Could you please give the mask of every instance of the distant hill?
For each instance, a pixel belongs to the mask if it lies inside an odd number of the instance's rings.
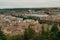
[[[5,9],[0,9],[0,14],[8,15],[12,15],[16,14],[14,15],[18,14],[16,15],[23,14],[29,13],[34,12],[32,13],[38,12],[35,14],[40,14],[43,13],[43,10],[45,14],[52,15],[60,14],[60,8],[7,8]],[[30,12],[28,11],[31,10]],[[39,12],[40,10],[40,13]]]

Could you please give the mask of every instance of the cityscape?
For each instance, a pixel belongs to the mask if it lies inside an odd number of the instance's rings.
[[[60,40],[60,8],[14,8],[12,9],[0,9],[0,40]]]

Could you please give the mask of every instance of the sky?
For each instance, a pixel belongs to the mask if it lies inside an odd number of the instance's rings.
[[[0,0],[0,8],[39,8],[52,7],[60,7],[60,0]]]

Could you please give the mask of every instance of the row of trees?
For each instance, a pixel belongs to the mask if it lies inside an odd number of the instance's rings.
[[[42,27],[42,31],[41,31],[38,33],[37,33],[31,28],[31,24],[28,28],[29,29],[25,29],[25,31],[23,35],[21,35],[9,36],[11,35],[5,36],[1,30],[0,28],[0,40],[60,40],[60,32],[57,26],[57,24],[53,24],[52,28],[50,29],[52,30],[49,30],[49,26],[45,32],[44,28],[44,24]]]

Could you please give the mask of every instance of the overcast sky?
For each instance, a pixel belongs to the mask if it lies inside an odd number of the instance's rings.
[[[0,0],[0,8],[35,8],[48,7],[60,7],[60,0]]]

